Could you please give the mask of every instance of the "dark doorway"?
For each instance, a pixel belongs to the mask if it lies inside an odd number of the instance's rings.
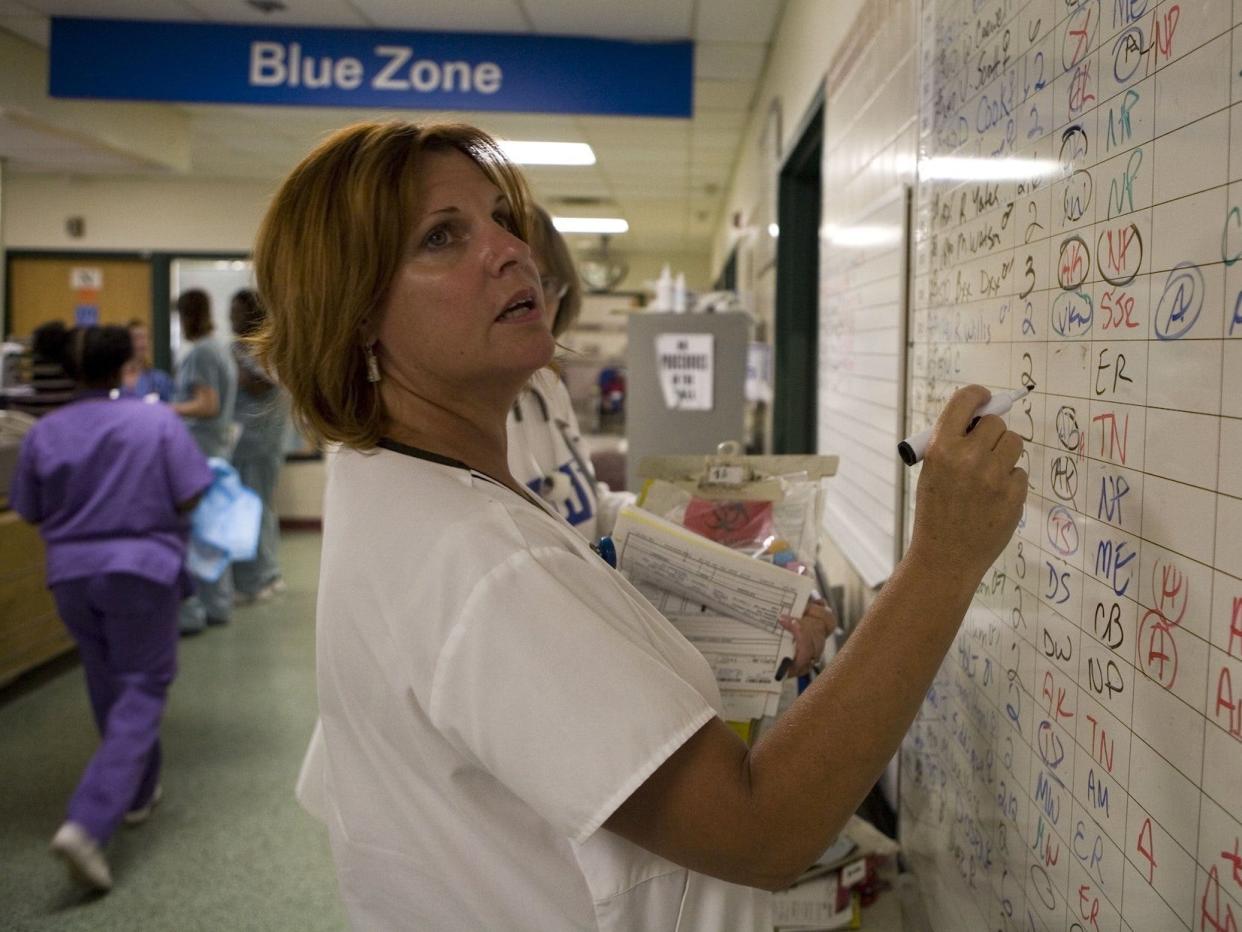
[[[816,108],[779,174],[777,269],[776,292],[773,427],[773,452],[780,454],[816,453],[818,337],[819,239],[822,199],[821,172],[824,110],[822,101]]]

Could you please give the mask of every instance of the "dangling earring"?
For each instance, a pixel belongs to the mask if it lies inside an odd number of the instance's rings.
[[[364,354],[366,363],[367,377],[368,382],[373,383],[378,383],[381,379],[381,374],[379,368],[378,361],[373,348],[374,344],[364,345]]]

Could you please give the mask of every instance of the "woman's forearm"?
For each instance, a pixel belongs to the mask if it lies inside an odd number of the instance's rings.
[[[171,406],[175,412],[183,417],[198,418],[209,418],[216,417],[220,411],[220,402],[218,393],[212,388],[198,384],[193,390],[191,398],[185,401],[175,403]]]
[[[830,665],[748,755],[750,791],[756,810],[766,814],[760,823],[772,839],[783,839],[794,875],[817,857],[843,827],[896,752],[950,646],[967,609],[977,581],[960,579],[936,566],[909,558],[898,567],[862,621]],[[807,807],[791,806],[789,800],[820,801]]]

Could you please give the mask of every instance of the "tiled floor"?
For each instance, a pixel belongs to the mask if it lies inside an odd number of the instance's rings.
[[[107,896],[83,895],[47,851],[47,844],[63,817],[64,805],[96,743],[80,668],[72,660],[0,692],[0,930],[174,930],[180,932],[199,930],[344,930],[325,831],[298,807],[291,792],[316,712],[313,681],[314,611],[320,535],[302,532],[284,536],[281,556],[289,591],[271,601],[236,610],[231,624],[181,642],[179,677],[174,684],[164,726],[164,800],[147,824],[120,829],[107,849],[116,885]]]

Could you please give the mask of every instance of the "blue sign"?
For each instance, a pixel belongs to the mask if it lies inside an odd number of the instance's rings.
[[[638,42],[515,34],[411,32],[200,24],[52,17],[49,92],[53,97],[233,104],[530,112],[690,118],[693,105],[693,42]]]

